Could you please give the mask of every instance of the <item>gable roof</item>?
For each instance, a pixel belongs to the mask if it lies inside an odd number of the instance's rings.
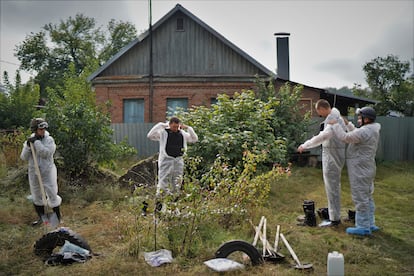
[[[256,67],[270,77],[275,78],[276,74],[271,71],[257,61],[249,55],[216,31],[197,17],[190,12],[179,4],[177,4],[174,8],[165,15],[152,26],[152,33],[157,29],[177,12],[181,12],[187,16],[216,38],[225,45],[232,49],[234,51]],[[132,41],[122,49],[97,70],[88,77],[87,80],[91,81],[102,73],[106,69],[117,60],[126,53],[145,39],[149,37],[150,33],[150,28],[143,33],[136,39]]]

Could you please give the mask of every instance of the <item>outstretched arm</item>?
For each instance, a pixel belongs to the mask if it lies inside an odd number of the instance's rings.
[[[333,124],[335,125],[332,125],[332,129],[336,137],[342,141],[346,143],[357,143],[361,141],[360,129],[355,129],[354,127],[352,131],[347,132],[343,129],[337,124]],[[348,127],[348,129],[350,128],[352,127]],[[352,126],[353,127],[353,123]]]
[[[298,152],[300,152],[300,153],[307,149],[313,148],[320,145],[325,141],[329,139],[333,136],[331,125],[327,125],[323,131],[319,132],[319,134],[313,137],[302,144],[298,147]]]

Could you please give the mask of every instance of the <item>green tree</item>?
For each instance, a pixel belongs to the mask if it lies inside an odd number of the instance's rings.
[[[406,116],[413,117],[414,115],[414,78],[410,78],[406,80],[401,84],[401,85],[392,92],[392,100],[395,104],[395,110],[396,110],[402,113]]]
[[[290,153],[296,152],[297,141],[302,141],[307,130],[309,122],[308,113],[304,114],[299,103],[303,87],[287,84],[281,88],[275,97],[275,90],[273,85],[258,80],[258,92],[249,90],[235,93],[232,97],[222,94],[218,96],[217,103],[210,108],[202,106],[194,107],[185,112],[181,111],[178,116],[183,118],[184,123],[193,126],[199,137],[199,141],[189,147],[187,154],[190,159],[201,160],[196,170],[202,185],[211,187],[213,182],[219,183],[223,179],[229,181],[236,178],[246,167],[246,155],[255,156],[254,172],[260,172],[264,170],[269,170],[269,165],[281,164],[286,165]],[[216,171],[217,168],[223,168],[224,176]]]
[[[386,115],[389,110],[399,111],[408,116],[412,116],[412,111],[414,99],[414,93],[412,90],[412,81],[409,80],[407,76],[409,71],[410,62],[401,62],[397,56],[389,55],[386,57],[377,57],[364,65],[363,69],[366,75],[366,80],[372,93],[374,99],[379,101],[375,108],[379,116],[380,115]]]
[[[359,97],[364,97],[369,99],[373,99],[373,96],[371,90],[367,88],[362,88],[362,85],[360,84],[354,84],[353,88],[352,89],[352,94]]]
[[[286,159],[285,140],[275,138],[270,122],[274,113],[271,102],[264,102],[257,98],[254,92],[249,90],[241,93],[236,92],[232,98],[224,94],[219,95],[217,104],[212,105],[210,109],[203,106],[195,107],[187,112],[179,116],[184,118],[185,123],[193,126],[196,130],[199,137],[199,142],[191,146],[188,152],[189,156],[199,156],[203,158],[203,165],[213,164],[217,157],[227,160],[229,165],[239,167],[243,166],[242,161],[244,152],[248,151],[258,155],[266,153],[267,158],[261,161],[261,165],[277,162],[284,162]]]
[[[7,94],[0,93],[0,129],[14,129],[20,126],[28,126],[30,122],[31,118],[35,117],[36,113],[40,113],[37,109],[39,98],[39,86],[34,84],[32,80],[25,84],[21,84],[21,78],[19,72],[16,73],[15,84],[12,84],[9,79],[7,72],[4,72],[4,79],[5,87],[8,92]]]
[[[105,40],[103,44],[102,50],[99,56],[100,65],[107,61],[113,56],[118,53],[121,49],[129,43],[136,38],[137,32],[135,28],[132,24],[128,22],[118,21],[111,19],[108,25]]]
[[[24,41],[16,46],[15,54],[21,63],[20,69],[36,73],[35,82],[40,85],[41,93],[42,98],[46,96],[46,87],[55,88],[63,85],[63,75],[68,68],[69,64],[74,64],[74,69],[77,74],[81,74],[87,65],[95,63],[97,67],[105,62],[114,54],[131,41],[136,38],[137,33],[135,28],[131,23],[119,21],[111,20],[107,26],[108,31],[104,30],[100,27],[96,27],[96,23],[95,19],[87,17],[82,14],[76,14],[75,18],[71,17],[64,21],[62,19],[59,24],[47,23],[40,32],[28,35]]]
[[[339,89],[331,87],[324,88],[327,90],[332,93],[338,93],[340,94],[352,96],[353,94],[352,90],[346,86],[344,86],[340,88]]]
[[[104,112],[105,107],[95,105],[95,95],[91,90],[90,84],[86,79],[94,66],[87,67],[79,76],[74,64],[70,64],[68,72],[63,77],[64,82],[62,87],[56,88],[61,90],[48,89],[49,101],[45,109],[46,114],[50,127],[50,131],[55,139],[60,154],[63,158],[63,165],[66,171],[70,173],[73,178],[77,178],[81,175],[88,175],[90,168],[98,164],[110,164],[113,159],[128,154],[135,154],[136,150],[123,144],[117,145],[112,142],[111,137],[113,131],[110,125],[110,115]]]
[[[289,83],[287,83],[281,87],[275,97],[269,99],[272,105],[274,112],[271,121],[271,125],[274,135],[277,139],[284,139],[286,142],[288,156],[297,152],[298,141],[302,141],[306,138],[306,134],[310,121],[310,113],[305,111],[304,107],[300,105],[300,101],[302,94],[303,86],[299,85],[293,86]],[[271,84],[267,89],[270,91],[275,91]]]

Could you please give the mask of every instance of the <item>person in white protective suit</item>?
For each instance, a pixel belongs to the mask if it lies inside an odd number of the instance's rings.
[[[315,136],[305,142],[298,147],[298,152],[301,153],[305,150],[317,147],[322,144],[322,165],[323,177],[328,204],[329,221],[325,221],[318,225],[321,227],[328,227],[340,224],[340,217],[341,199],[340,195],[341,187],[341,172],[345,162],[345,143],[338,139],[333,133],[331,125],[326,123],[332,120],[336,120],[340,123],[337,125],[345,130],[345,124],[337,108],[331,108],[331,107],[328,101],[321,99],[315,103],[315,108],[319,116],[325,117],[323,124],[323,129]]]
[[[347,124],[348,132],[345,132],[334,120],[328,124],[333,124],[333,129],[336,137],[345,142],[349,143],[346,154],[346,161],[351,189],[352,197],[356,208],[355,223],[355,227],[347,227],[346,232],[353,235],[369,235],[374,231],[380,230],[375,224],[375,205],[373,197],[374,187],[374,180],[376,173],[376,167],[375,158],[380,136],[381,125],[375,122],[376,118],[376,113],[374,109],[370,107],[364,107],[356,112],[358,116],[358,123],[361,128],[357,128],[351,123]]]
[[[177,117],[172,117],[168,123],[160,122],[158,123],[148,132],[147,137],[154,141],[159,141],[158,173],[158,181],[156,194],[158,198],[163,193],[172,194],[178,192],[181,187],[184,167],[184,163],[183,156],[187,147],[187,143],[194,143],[198,141],[198,137],[192,127],[182,124]]]
[[[35,210],[40,219],[32,223],[33,226],[40,224],[42,221],[42,217],[44,214],[45,207],[42,200],[42,195],[40,185],[36,173],[35,165],[30,145],[31,142],[34,147],[42,181],[47,198],[47,205],[52,208],[60,222],[61,219],[60,208],[62,198],[58,195],[57,174],[57,169],[54,162],[54,155],[56,148],[55,142],[53,138],[46,129],[48,127],[48,123],[42,118],[35,118],[30,121],[30,126],[32,133],[30,137],[24,142],[22,151],[20,156],[23,161],[28,161],[28,178],[30,187],[31,195]]]

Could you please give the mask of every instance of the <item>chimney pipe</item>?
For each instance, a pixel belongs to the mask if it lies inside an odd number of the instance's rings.
[[[273,34],[276,36],[277,48],[277,77],[281,79],[288,80],[290,80],[289,65],[289,39],[290,33],[281,32]]]

